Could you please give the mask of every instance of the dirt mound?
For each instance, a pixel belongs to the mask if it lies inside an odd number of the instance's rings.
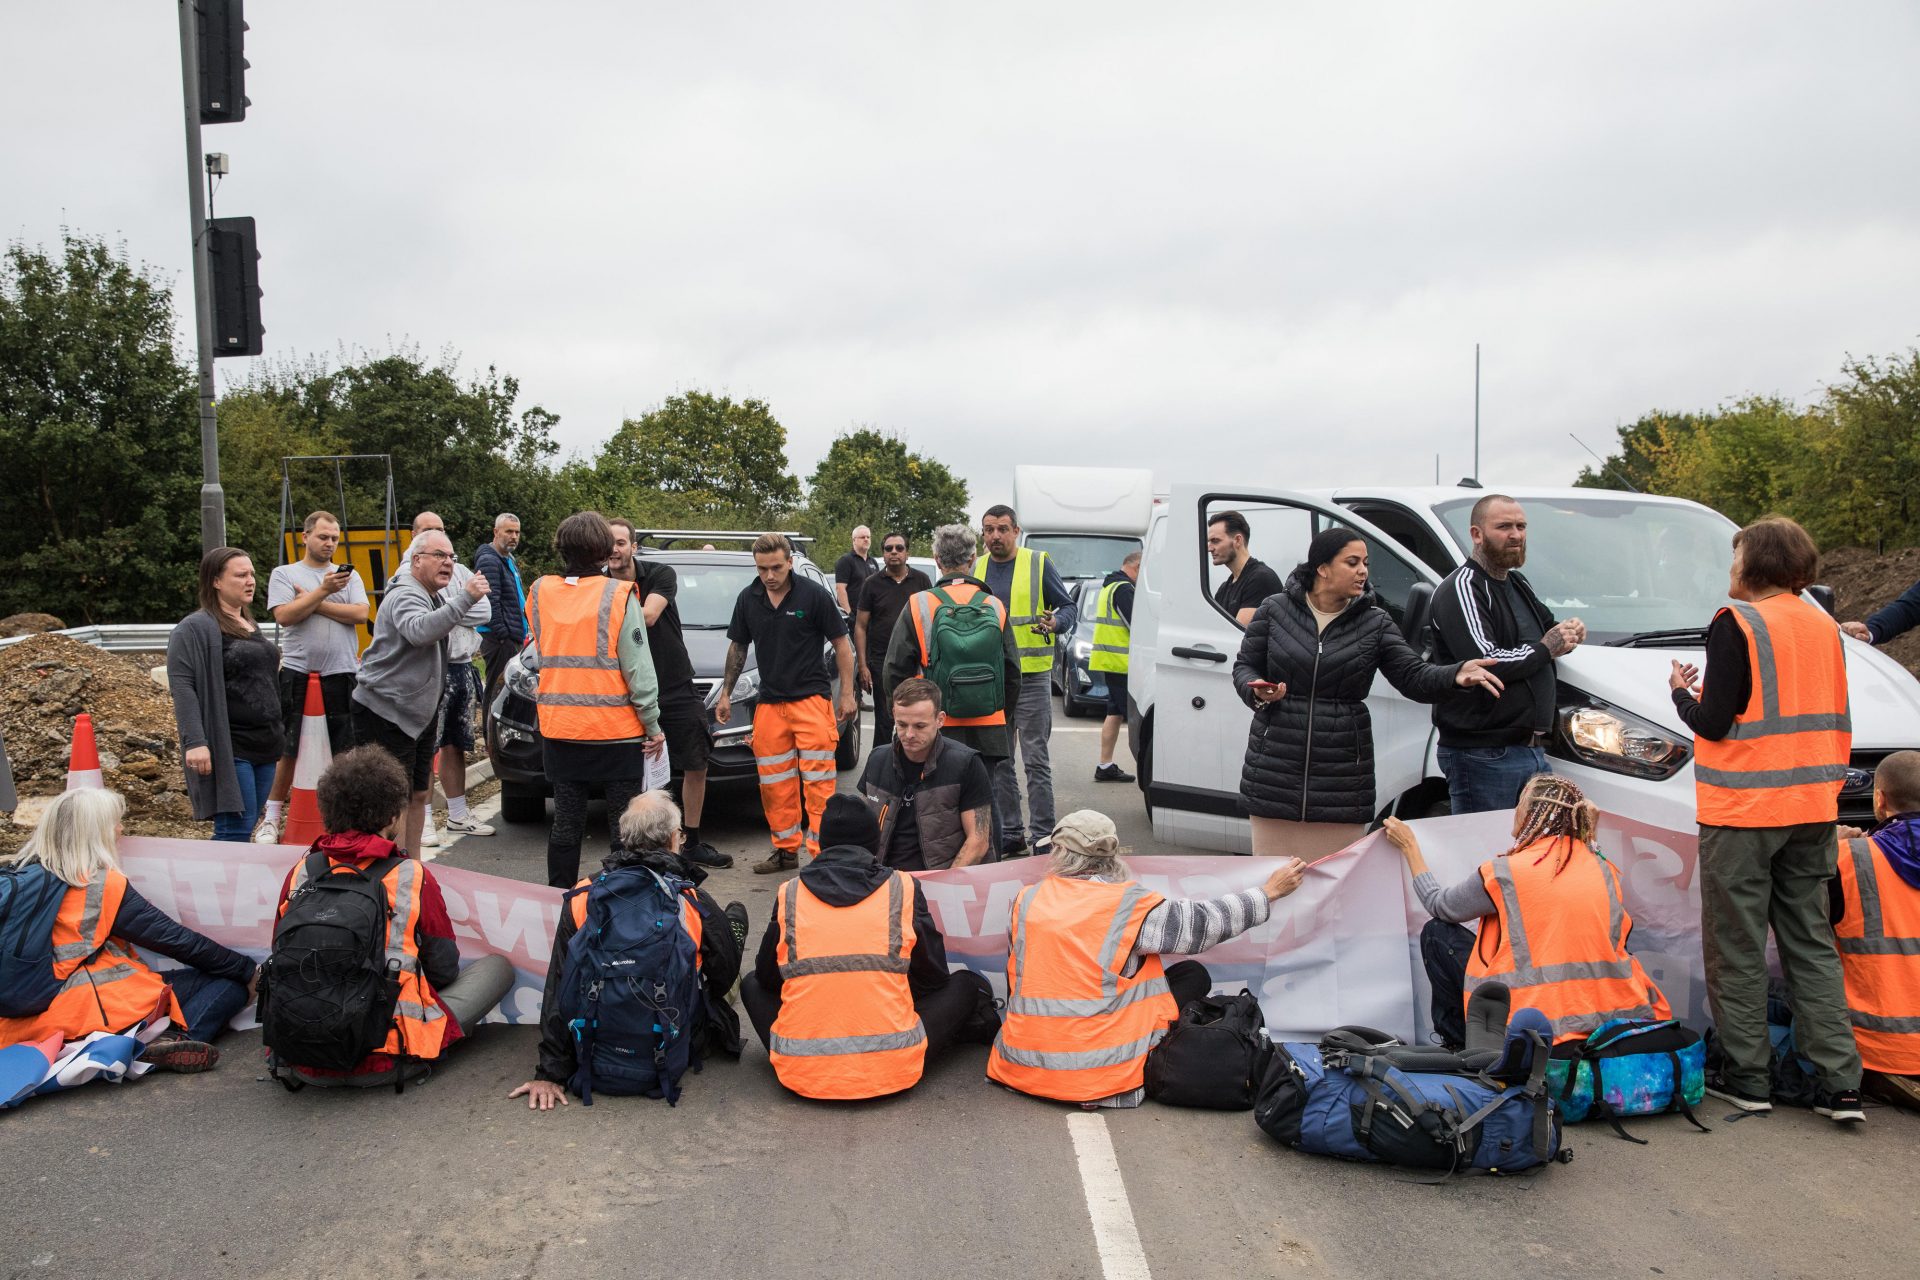
[[[65,624],[59,618],[43,613],[19,613],[0,619],[0,638],[9,638],[26,635],[38,634],[65,629]]]
[[[1821,580],[1835,588],[1838,616],[1843,620],[1864,620],[1869,614],[1891,602],[1920,579],[1920,547],[1908,547],[1879,556],[1865,548],[1834,549],[1823,556]],[[1920,629],[1915,629],[1882,648],[1920,678]]]
[[[170,699],[141,663],[61,635],[37,635],[0,650],[0,728],[20,795],[52,795],[63,789],[68,766],[73,717],[84,711],[92,716],[106,785],[127,797],[130,820],[190,820]]]

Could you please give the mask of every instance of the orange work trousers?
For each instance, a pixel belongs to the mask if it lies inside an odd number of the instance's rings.
[[[774,849],[796,854],[804,846],[809,855],[819,854],[818,834],[827,800],[835,793],[838,728],[830,700],[817,696],[791,702],[760,703],[756,706],[751,742],[757,765],[762,804]]]

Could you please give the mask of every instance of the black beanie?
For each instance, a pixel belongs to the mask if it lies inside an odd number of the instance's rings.
[[[856,795],[837,792],[827,802],[822,819],[819,840],[819,848],[854,846],[877,855],[881,832],[876,817],[866,800]]]

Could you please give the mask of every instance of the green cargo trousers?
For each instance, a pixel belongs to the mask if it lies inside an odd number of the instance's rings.
[[[1707,990],[1717,1034],[1726,1053],[1725,1083],[1746,1094],[1768,1096],[1770,1051],[1766,1017],[1766,940],[1771,925],[1788,991],[1798,1052],[1813,1063],[1822,1089],[1835,1092],[1860,1088],[1862,1066],[1853,1035],[1829,911],[1827,882],[1835,875],[1838,847],[1834,822],[1767,828],[1700,827],[1699,862],[1702,898],[1702,938]]]

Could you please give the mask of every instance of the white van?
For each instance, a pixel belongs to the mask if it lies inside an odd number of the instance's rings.
[[[1013,468],[1013,503],[1022,531],[1021,544],[1047,553],[1062,578],[1099,581],[1118,568],[1127,555],[1141,547],[1154,508],[1152,471],[1143,469],[1022,465]]]
[[[1176,845],[1243,852],[1250,848],[1250,827],[1239,808],[1239,782],[1251,713],[1232,689],[1231,668],[1245,631],[1213,603],[1212,590],[1226,571],[1211,566],[1205,546],[1207,521],[1220,510],[1240,510],[1251,526],[1250,551],[1285,577],[1317,531],[1338,523],[1352,527],[1370,543],[1370,582],[1382,605],[1420,647],[1434,587],[1469,552],[1468,512],[1483,492],[1469,488],[1347,489],[1315,494],[1239,486],[1180,484],[1154,513],[1132,620],[1129,730],[1157,840]],[[1556,770],[1576,779],[1600,808],[1677,830],[1696,825],[1691,737],[1674,711],[1667,681],[1672,659],[1703,661],[1705,626],[1724,600],[1735,524],[1708,508],[1682,500],[1598,489],[1509,489],[1529,518],[1527,577],[1557,618],[1577,616],[1588,626],[1587,642],[1557,661],[1559,704],[1549,755]],[[1920,683],[1887,655],[1846,639],[1854,750],[1841,808],[1843,821],[1862,822],[1871,813],[1871,771],[1887,753],[1920,746]],[[1429,706],[1409,702],[1380,677],[1369,695],[1380,815],[1423,816],[1446,810]]]

